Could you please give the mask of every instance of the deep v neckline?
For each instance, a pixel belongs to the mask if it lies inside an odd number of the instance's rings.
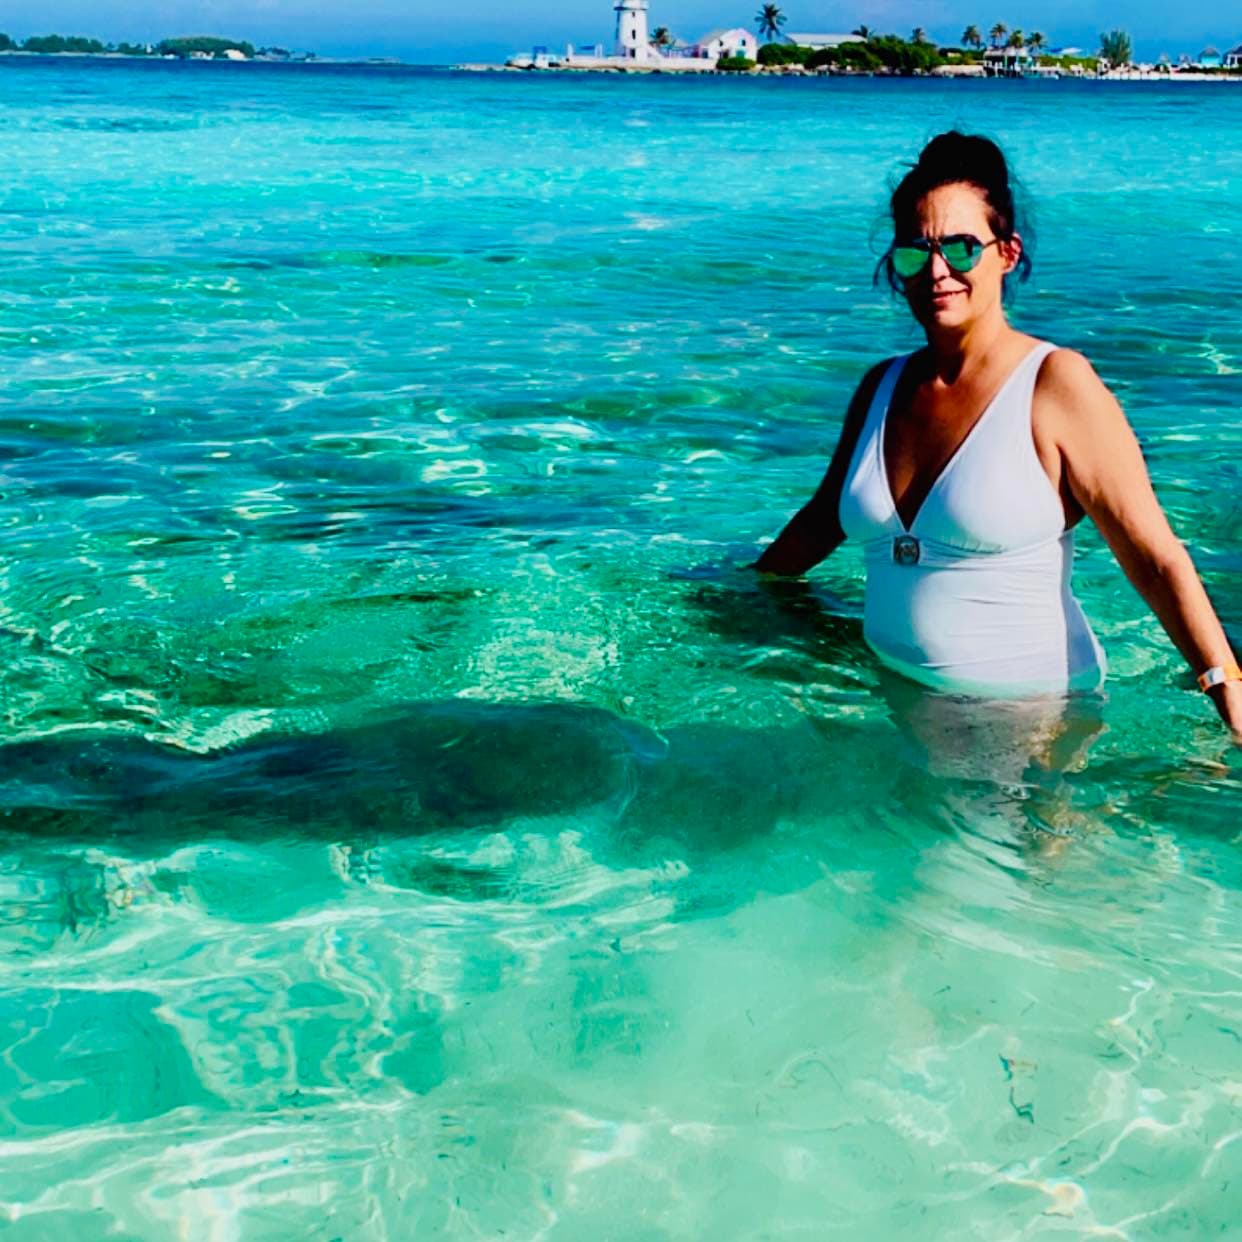
[[[963,454],[980,428],[988,419],[1017,376],[1034,355],[1044,347],[1044,342],[1038,342],[1016,364],[1001,383],[938,472],[919,503],[909,523],[902,518],[892,487],[887,460],[886,446],[888,415],[906,368],[913,355],[906,355],[901,361],[893,385],[883,409],[877,440],[880,473],[893,514],[904,535],[912,535],[919,519],[942,482]]]

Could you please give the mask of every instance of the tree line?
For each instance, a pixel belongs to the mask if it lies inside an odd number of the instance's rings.
[[[770,41],[759,51],[759,63],[767,65],[800,64],[808,68],[828,67],[874,71],[881,69],[899,73],[924,72],[955,60],[981,60],[985,41],[979,26],[972,24],[963,29],[959,48],[933,46],[924,27],[915,27],[908,40],[892,34],[880,35],[864,24],[851,31],[861,42],[813,52],[780,42],[787,19],[777,4],[765,3],[754,18],[760,38]],[[1029,35],[998,21],[988,30],[987,43],[990,50],[1008,50],[1042,59],[1048,43],[1045,35],[1037,30]],[[1127,31],[1115,30],[1102,34],[1097,58],[1114,68],[1132,64],[1132,43]],[[1071,58],[1060,57],[1062,64]]]
[[[113,54],[131,56],[177,57],[186,58],[197,52],[222,59],[227,51],[235,49],[250,59],[257,54],[254,45],[244,40],[233,40],[204,36],[184,37],[165,39],[153,45],[140,45],[127,42],[109,43],[82,36],[47,35],[30,37],[19,43],[6,34],[0,32],[0,52],[17,51],[39,54]]]

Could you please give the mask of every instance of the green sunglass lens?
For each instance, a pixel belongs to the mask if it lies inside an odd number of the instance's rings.
[[[891,257],[894,270],[900,278],[908,279],[918,274],[926,265],[930,257],[930,251],[919,247],[899,247],[893,249]]]
[[[958,271],[969,271],[976,265],[981,252],[972,240],[955,240],[944,243],[942,247],[942,253],[949,266]]]

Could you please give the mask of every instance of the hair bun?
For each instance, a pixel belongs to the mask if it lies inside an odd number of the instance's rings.
[[[923,174],[931,173],[944,176],[946,181],[961,180],[979,184],[985,189],[995,185],[1009,186],[1009,171],[1005,158],[999,147],[989,139],[981,136],[969,135],[953,130],[937,135],[925,146],[918,159],[916,167]]]

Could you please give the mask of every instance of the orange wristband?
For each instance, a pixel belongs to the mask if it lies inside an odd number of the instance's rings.
[[[1242,668],[1234,662],[1223,666],[1215,666],[1208,669],[1198,677],[1198,683],[1203,692],[1227,682],[1242,680]]]

